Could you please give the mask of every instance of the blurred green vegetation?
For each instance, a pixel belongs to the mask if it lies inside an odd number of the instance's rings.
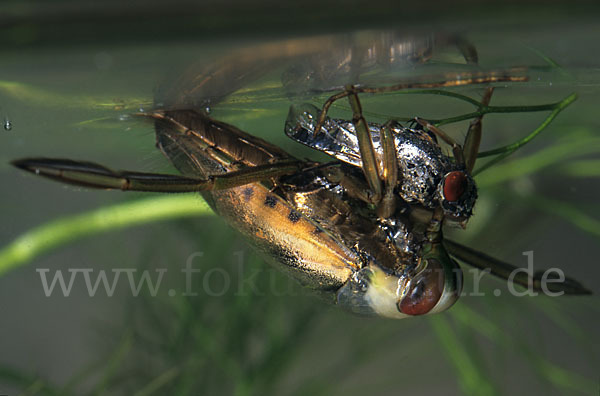
[[[123,326],[104,330],[117,338],[110,348],[101,349],[87,366],[74,371],[71,380],[60,384],[29,371],[0,366],[0,381],[22,389],[22,395],[183,395],[212,394],[343,395],[412,392],[422,381],[440,382],[439,390],[470,395],[498,395],[513,391],[520,383],[507,377],[516,363],[528,389],[549,390],[558,394],[597,394],[597,379],[578,371],[581,361],[572,368],[570,363],[546,348],[541,339],[548,327],[559,329],[565,343],[587,366],[598,367],[597,356],[585,354],[595,335],[582,328],[571,312],[587,311],[596,316],[599,310],[592,297],[558,302],[549,298],[497,298],[489,293],[476,301],[460,301],[448,313],[399,322],[354,317],[335,309],[273,270],[267,270],[261,259],[243,249],[234,233],[213,216],[195,195],[180,195],[131,199],[126,202],[60,218],[30,229],[0,250],[0,274],[23,266],[52,250],[76,244],[78,239],[150,222],[172,220],[178,245],[172,246],[157,237],[144,242],[138,268],[146,270],[153,254],[171,256],[174,263],[184,260],[180,249],[201,243],[206,260],[202,261],[203,271],[220,268],[233,275],[232,283],[243,282],[247,273],[252,273],[252,290],[242,294],[227,293],[220,297],[169,295],[165,293],[128,300]],[[476,242],[486,230],[508,220],[507,233],[511,231],[510,219],[501,219],[495,207],[507,201],[514,207],[564,221],[597,241],[600,236],[600,224],[597,210],[588,210],[578,201],[545,196],[518,184],[524,180],[549,174],[560,181],[596,178],[600,143],[599,133],[586,125],[566,126],[553,124],[554,117],[574,101],[573,95],[548,106],[539,126],[533,126],[529,135],[519,128],[516,134],[522,144],[544,131],[536,140],[544,143],[521,153],[511,144],[496,154],[516,154],[486,168],[477,178],[481,200],[465,241]],[[87,120],[96,127],[112,128],[117,124],[114,111],[132,111],[151,102],[150,98],[134,97],[116,100],[94,96],[73,98],[16,82],[2,81],[0,90],[17,100],[25,100],[44,105],[103,109],[98,118]],[[266,124],[282,126],[281,93],[265,94],[271,85],[258,82],[255,87],[238,93],[213,111],[214,116],[254,132]],[[402,94],[368,98],[364,107],[380,109],[378,101],[398,100]],[[364,113],[374,117],[412,118],[388,109]],[[243,274],[230,254],[238,247],[245,256]],[[273,140],[281,139],[280,129],[273,128]],[[333,110],[347,115],[347,106],[341,105]],[[423,92],[425,102],[437,93]],[[503,120],[511,121],[512,115],[502,113]],[[414,360],[414,372],[405,373]],[[509,89],[499,94],[511,97]],[[445,367],[452,371],[436,374]],[[492,281],[481,286],[492,288]]]

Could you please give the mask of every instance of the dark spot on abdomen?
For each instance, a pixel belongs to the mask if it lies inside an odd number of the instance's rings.
[[[291,210],[288,216],[288,219],[293,223],[295,223],[299,221],[301,217],[300,213],[294,210]]]
[[[277,201],[276,197],[271,195],[267,195],[265,199],[265,200],[264,204],[269,207],[273,208],[276,206],[277,202]]]
[[[246,202],[249,202],[252,197],[254,193],[254,191],[252,187],[248,187],[243,190],[243,195]]]

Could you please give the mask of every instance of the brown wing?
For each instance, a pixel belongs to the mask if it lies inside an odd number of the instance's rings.
[[[231,125],[213,119],[199,111],[189,110],[175,110],[149,114],[155,121],[155,125],[157,145],[182,174],[190,176],[207,176],[235,170],[245,166],[254,166],[294,159],[290,155],[278,147],[256,137],[250,135]]]
[[[243,234],[267,260],[277,265],[308,286],[322,290],[335,291],[361,266],[359,257],[337,237],[324,231],[315,220],[302,214],[286,199],[273,193],[263,183],[252,183],[229,189],[202,193],[213,209],[223,217],[234,228]],[[184,175],[206,175],[222,173],[242,167],[249,167],[292,158],[281,149],[225,123],[216,121],[205,115],[192,111],[172,111],[150,115],[156,120],[156,130],[158,146]]]

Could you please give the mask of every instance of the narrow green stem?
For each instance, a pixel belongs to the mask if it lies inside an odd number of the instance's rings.
[[[485,113],[482,113],[482,111],[475,111],[477,112],[466,113],[458,116],[452,117],[447,118],[439,120],[429,120],[429,123],[430,122],[436,126],[441,126],[462,121],[476,118]]]
[[[577,99],[577,95],[574,93],[552,107],[552,111],[548,117],[543,121],[541,125],[530,134],[517,142],[495,149],[479,153],[478,158],[509,152],[513,152],[529,142],[534,138],[554,120],[558,114]],[[533,110],[537,112],[541,110]]]
[[[474,176],[480,173],[501,161],[529,142],[534,138],[550,124],[558,114],[577,99],[577,96],[574,92],[562,101],[556,104],[553,110],[550,114],[533,132],[516,142],[496,149],[483,152],[480,152],[477,157],[481,158],[493,155],[499,155],[474,171],[472,176]]]
[[[498,163],[508,157],[514,151],[508,151],[499,155],[495,158],[489,161],[483,165],[478,168],[473,170],[472,172],[472,176],[474,177]],[[479,154],[477,158],[481,158]]]
[[[514,348],[522,353],[524,357],[528,359],[541,377],[558,387],[568,390],[573,390],[584,394],[594,387],[593,381],[577,373],[561,367],[547,360],[540,355],[526,353],[527,349],[521,340],[516,339],[509,336],[495,323],[479,313],[461,304],[452,308],[451,315],[455,317],[460,323],[471,328],[488,339],[490,341],[497,344],[502,348]]]
[[[478,101],[468,96],[458,93],[450,91],[446,91],[437,89],[419,89],[421,90],[400,91],[389,94],[392,95],[401,94],[403,95],[420,94],[445,96],[455,98],[469,103],[477,107],[481,107],[482,104]]]
[[[488,168],[486,176],[478,179],[478,187],[482,188],[486,188],[533,174],[547,167],[568,163],[574,158],[589,155],[598,155],[600,152],[600,138],[588,137],[580,137],[576,139],[566,139],[537,151],[527,156],[521,157],[505,163],[496,165],[492,168]]]
[[[436,126],[441,126],[471,119],[477,118],[486,114],[499,113],[514,113],[529,112],[552,111],[560,111],[572,103],[577,98],[577,94],[572,94],[560,102],[539,105],[523,106],[485,106],[480,102],[465,95],[454,92],[438,90],[413,90],[409,91],[394,92],[393,95],[420,94],[431,94],[452,97],[469,103],[477,107],[479,110],[452,117],[441,119],[429,119],[427,120]],[[393,117],[394,120],[405,122],[414,119],[414,117]],[[370,112],[364,113],[381,117],[384,115]]]
[[[486,114],[497,113],[508,113],[531,112],[549,111],[550,110],[554,111],[558,108],[563,109],[577,98],[577,94],[571,94],[571,95],[563,100],[564,101],[549,104],[528,106],[481,106],[480,110],[473,112],[457,116],[434,121],[429,121],[438,126],[453,123],[475,118]]]
[[[172,382],[180,373],[180,369],[177,367],[172,367],[161,374],[150,382],[144,387],[136,392],[133,396],[149,396],[159,394],[159,390],[170,382]]]
[[[440,315],[432,318],[429,322],[440,344],[444,349],[449,361],[453,366],[457,374],[458,380],[463,392],[468,395],[493,395],[497,394],[495,388],[490,380],[485,375],[472,358],[464,349],[458,337],[447,319],[444,316]]]
[[[59,246],[86,236],[116,229],[162,220],[198,215],[206,215],[212,213],[210,209],[198,195],[180,194],[141,199],[136,201],[123,203],[52,221],[37,227],[21,235],[7,246],[0,250],[0,275],[30,261],[40,255]]]

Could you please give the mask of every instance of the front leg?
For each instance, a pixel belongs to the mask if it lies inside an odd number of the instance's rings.
[[[345,193],[352,198],[359,200],[373,206],[379,202],[374,199],[375,198],[372,191],[364,180],[351,174],[353,172],[346,172],[338,167],[334,167],[327,170],[326,178],[332,182],[338,184],[344,188]]]
[[[357,137],[363,172],[371,190],[373,195],[373,203],[379,204],[383,195],[382,182],[379,175],[384,172],[379,172],[375,151],[368,125],[362,113],[362,108],[353,86],[349,86],[346,88],[350,93],[348,98],[353,112],[353,122]]]
[[[380,218],[388,218],[392,216],[396,210],[398,197],[395,192],[395,188],[399,182],[398,161],[398,155],[394,137],[391,131],[391,127],[394,121],[389,121],[382,126],[380,134],[383,154],[383,172],[382,176],[384,184],[384,191],[382,199],[378,206],[377,213]]]
[[[370,198],[372,203],[377,205],[377,213],[380,218],[388,218],[392,216],[395,211],[397,203],[397,199],[394,191],[399,179],[398,166],[397,151],[394,137],[391,131],[392,120],[383,125],[380,132],[380,136],[382,148],[382,169],[379,168],[369,128],[367,123],[362,113],[362,109],[357,95],[354,91],[349,97],[349,101],[353,112],[353,122],[358,140],[362,164],[362,168],[372,193]],[[353,86],[346,88],[352,92]]]

